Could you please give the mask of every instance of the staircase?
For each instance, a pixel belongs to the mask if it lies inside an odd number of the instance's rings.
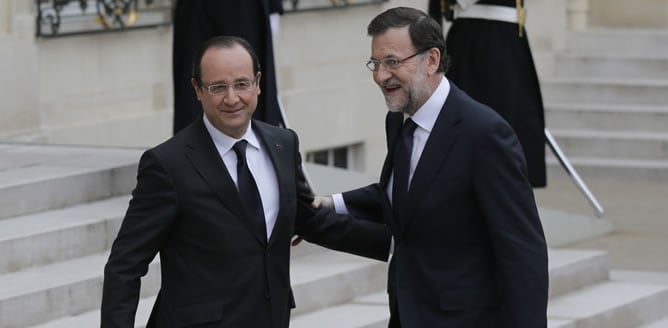
[[[556,56],[555,77],[541,81],[546,111],[546,124],[573,165],[583,176],[600,175],[626,177],[649,180],[668,181],[668,31],[642,30],[623,30],[610,29],[581,32],[574,32],[569,35],[567,51]],[[549,164],[554,167],[558,165],[555,158],[548,157]]]
[[[108,256],[108,251],[119,227],[135,182],[136,168],[141,150],[123,149],[0,144],[0,229],[0,328],[63,328],[99,326],[99,313],[104,265]],[[597,251],[561,250],[553,247],[550,251],[550,303],[548,312],[551,328],[562,327],[668,327],[668,279],[636,279],[631,274],[609,274],[606,253]],[[389,315],[385,291],[387,264],[327,250],[304,243],[293,250],[291,272],[297,307],[293,312],[292,327],[386,327]],[[159,258],[155,258],[142,282],[141,298],[137,314],[136,327],[144,327],[159,286]],[[306,166],[316,186],[322,176],[343,176],[339,181],[348,179],[342,171],[313,166]],[[540,216],[551,216],[550,210],[543,210]],[[351,180],[360,183],[360,177],[353,176]],[[550,224],[545,224],[546,230],[551,230]],[[321,194],[332,191],[316,190]]]

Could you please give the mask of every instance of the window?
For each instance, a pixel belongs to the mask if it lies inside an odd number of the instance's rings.
[[[338,147],[321,150],[306,152],[306,161],[313,163],[347,169],[362,171],[361,158],[362,144],[351,145]]]

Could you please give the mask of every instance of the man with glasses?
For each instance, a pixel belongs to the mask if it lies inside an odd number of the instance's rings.
[[[297,137],[294,132],[251,119],[257,105],[262,75],[255,52],[246,41],[236,37],[223,36],[211,39],[197,52],[191,82],[204,111],[196,120],[168,141],[145,152],[140,160],[137,185],[105,268],[101,318],[101,327],[134,327],[141,279],[156,254],[160,252],[161,288],[146,327],[288,327],[290,310],[295,306],[290,284],[290,241],[295,233],[326,247],[385,261],[389,253],[390,236],[384,224],[352,219],[325,209],[316,211],[311,206],[313,196],[302,173]]]
[[[202,108],[189,83],[193,59],[200,44],[217,35],[234,35],[245,39],[250,43],[257,55],[263,69],[263,77],[259,84],[263,92],[258,98],[258,104],[254,115],[256,119],[278,126],[284,125],[280,107],[278,101],[274,57],[275,37],[279,27],[279,17],[283,12],[283,0],[173,0],[172,69],[174,104],[173,130],[174,134],[187,126],[200,115]]]
[[[394,245],[388,276],[388,289],[390,309],[390,327],[464,327],[468,328],[495,327],[546,327],[548,288],[547,247],[520,145],[511,127],[492,109],[475,101],[444,77],[448,63],[445,56],[445,42],[439,25],[425,13],[415,9],[402,7],[388,10],[375,17],[367,27],[371,38],[371,56],[367,65],[383,94],[389,111],[386,117],[388,152],[378,183],[329,197],[318,197],[315,205],[335,206],[338,212],[348,212],[357,217],[384,222],[392,232]]]

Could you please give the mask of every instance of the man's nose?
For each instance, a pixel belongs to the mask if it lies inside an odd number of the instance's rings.
[[[224,104],[228,105],[232,105],[236,104],[239,100],[239,98],[237,94],[231,88],[227,90],[227,91],[222,98]]]
[[[373,77],[376,83],[381,84],[385,81],[392,77],[392,75],[390,71],[383,66],[385,65],[379,65],[378,69],[377,70],[373,72]]]

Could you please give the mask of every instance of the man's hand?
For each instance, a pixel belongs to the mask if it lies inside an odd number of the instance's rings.
[[[311,204],[312,208],[317,209],[323,207],[327,208],[334,209],[334,205],[333,198],[330,196],[316,196]],[[302,242],[302,238],[298,236],[297,236],[292,240],[291,244],[293,247],[298,245]]]
[[[334,209],[334,202],[332,196],[316,196],[313,201],[311,205],[315,209],[323,207],[327,208]]]
[[[304,239],[298,236],[295,236],[293,240],[291,241],[291,245],[294,247],[300,244],[303,240]]]

